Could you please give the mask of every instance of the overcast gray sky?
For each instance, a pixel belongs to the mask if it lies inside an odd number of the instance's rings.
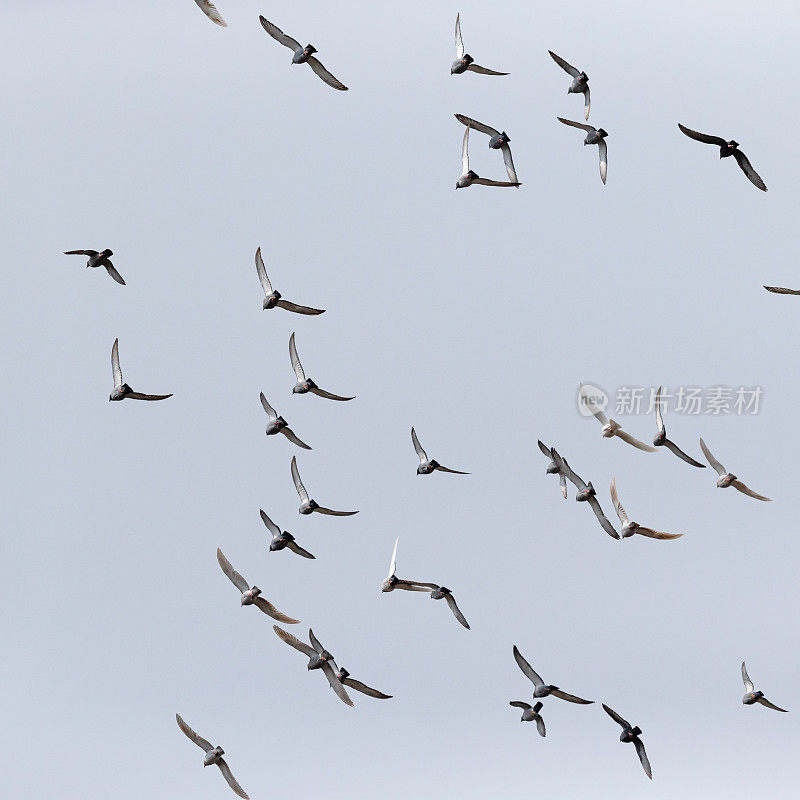
[[[3,795],[12,798],[219,798],[233,795],[174,724],[174,712],[226,750],[234,772],[253,800],[320,791],[326,798],[483,797],[712,798],[790,797],[799,738],[795,410],[800,379],[791,359],[799,302],[763,292],[762,283],[800,287],[796,265],[798,164],[787,138],[795,128],[796,7],[753,2],[591,3],[303,3],[218,0],[229,28],[215,27],[190,0],[32,2],[7,8],[2,45],[5,282],[4,507],[2,710]],[[600,438],[600,425],[577,414],[575,395],[580,380],[614,393],[619,386],[761,386],[758,415],[667,415],[669,436],[698,458],[700,434],[723,463],[773,503],[715,489],[714,473]],[[384,703],[359,695],[349,709],[271,632],[271,620],[240,603],[215,561],[216,547],[279,608],[309,626],[355,676],[395,696]],[[609,539],[586,508],[562,500],[535,444],[540,436],[594,484],[609,516],[612,476],[633,519],[685,536],[676,542]],[[522,189],[456,191],[462,132],[455,111],[508,131]],[[545,679],[599,703],[587,708],[546,700],[546,740],[506,705],[532,689],[511,658],[515,642]],[[599,181],[596,151],[554,117],[581,118],[582,98],[565,94],[570,79],[547,56],[548,47],[590,74],[593,122],[609,131],[608,185]],[[397,535],[400,576],[442,582],[453,589],[472,631],[424,595],[378,592]],[[334,92],[263,33],[258,13],[319,50],[321,60],[351,91]],[[731,161],[679,134],[677,123],[738,140],[770,188],[758,193]],[[320,318],[263,311],[252,255],[259,244],[276,287],[289,299],[328,309]],[[359,397],[346,405],[293,394],[287,343],[293,329],[306,370],[324,388]],[[362,511],[356,518],[299,517],[288,464],[296,453],[306,485],[320,502]],[[138,390],[175,393],[165,403],[111,403],[110,347],[117,336],[126,379]],[[467,52],[511,77],[451,76],[454,17],[460,9]],[[655,776],[651,785],[599,700],[641,726]],[[259,507],[317,555],[315,562],[269,551]],[[264,435],[261,389],[313,451]],[[413,423],[430,455],[472,475],[419,477],[408,431]],[[126,288],[62,250],[111,247]],[[758,687],[791,714],[741,706],[743,658]],[[503,179],[502,159],[473,134],[473,169]],[[621,418],[633,434],[650,441],[656,421],[644,415]]]

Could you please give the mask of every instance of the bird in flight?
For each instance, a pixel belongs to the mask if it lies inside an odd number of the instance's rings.
[[[106,249],[100,252],[93,250],[81,250],[65,251],[65,254],[74,254],[83,255],[88,257],[87,268],[91,268],[104,267],[109,275],[114,280],[119,284],[126,285],[125,281],[111,262],[110,258],[113,254],[113,250]]]
[[[451,469],[443,466],[433,459],[429,459],[425,451],[421,446],[413,426],[411,432],[412,442],[415,450],[420,462],[416,470],[418,475],[426,475],[431,474],[435,471],[438,471],[455,474],[466,475],[470,473]]]
[[[149,401],[156,401],[166,399],[174,395],[171,394],[159,395],[145,394],[133,391],[129,385],[123,381],[119,358],[118,338],[114,340],[112,347],[111,359],[112,363],[112,371],[114,383],[114,389],[109,397],[109,401],[120,401],[126,398]]]
[[[217,765],[226,781],[234,792],[244,800],[249,800],[249,796],[242,788],[234,777],[227,763],[223,757],[225,751],[219,746],[213,747],[210,742],[199,735],[187,725],[180,715],[176,713],[176,720],[180,729],[188,738],[202,749],[205,753],[203,763],[204,767]]]
[[[281,433],[290,441],[300,447],[307,450],[311,450],[312,448],[300,440],[289,427],[285,419],[277,414],[274,408],[268,402],[262,391],[260,397],[262,405],[269,418],[269,421],[266,430],[266,436],[274,435]]]
[[[594,417],[602,424],[602,436],[605,438],[611,438],[615,436],[629,444],[641,450],[649,452],[657,452],[655,448],[644,443],[622,430],[622,426],[614,420],[609,420],[603,411],[594,404],[589,396],[584,393],[583,386],[581,386],[579,392],[582,398],[589,408]]]
[[[613,538],[618,539],[620,538],[613,526],[603,512],[596,495],[596,491],[591,482],[587,483],[580,478],[569,465],[567,461],[560,456],[557,452],[553,451],[559,471],[564,473],[567,479],[577,488],[576,499],[577,502],[587,502],[593,511],[605,532]]]
[[[559,66],[573,78],[573,80],[566,93],[583,93],[585,101],[585,120],[588,120],[590,112],[590,91],[588,83],[589,79],[587,74],[583,71],[580,71],[552,51],[548,50],[551,57]]]
[[[451,74],[461,74],[467,71],[471,71],[476,73],[495,76],[502,76],[507,75],[510,73],[500,72],[485,68],[474,63],[474,59],[470,55],[465,53],[460,24],[460,13],[458,13],[456,20],[455,27],[456,59],[451,66]]]
[[[661,411],[661,395],[662,387],[659,387],[656,395],[655,404],[656,418],[658,430],[653,442],[656,447],[664,446],[681,459],[692,466],[705,469],[705,465],[695,460],[683,451],[673,442],[666,437],[666,430]]]
[[[357,514],[359,511],[336,511],[321,506],[311,498],[302,482],[297,465],[295,456],[293,455],[291,465],[291,474],[297,492],[301,500],[299,511],[300,515],[306,515],[316,512],[326,515],[339,516],[351,516]]]
[[[638,726],[633,727],[616,712],[605,704],[602,704],[603,708],[610,717],[622,727],[622,732],[620,735],[620,741],[624,743],[633,743],[645,773],[652,780],[652,772],[649,760],[646,753],[644,745],[641,739],[642,730]]]
[[[751,705],[758,703],[776,711],[787,713],[787,710],[779,707],[767,700],[762,691],[754,691],[754,685],[749,677],[744,660],[741,667],[742,677],[746,691],[741,703],[745,705]]]
[[[354,706],[345,688],[337,676],[338,669],[332,654],[324,648],[314,635],[313,631],[309,628],[309,637],[313,646],[310,646],[276,625],[272,627],[281,640],[308,657],[307,671],[321,669],[330,686],[341,700],[348,706]]]
[[[265,295],[262,305],[262,310],[267,310],[276,307],[282,308],[289,311],[305,315],[318,315],[324,313],[324,309],[318,309],[300,305],[293,303],[282,298],[281,293],[273,289],[271,282],[267,274],[261,253],[261,248],[258,246],[255,257],[257,273]]]
[[[611,484],[611,497],[617,514],[622,524],[620,535],[622,539],[638,534],[654,539],[669,540],[679,538],[684,534],[672,534],[660,532],[647,527],[642,526],[635,522],[629,519],[627,513],[621,504],[618,497],[616,486],[614,477]]]
[[[261,596],[261,591],[255,584],[251,587],[241,574],[236,571],[218,547],[217,552],[217,560],[223,572],[241,593],[240,606],[254,605],[265,614],[278,621],[288,624],[298,624],[299,620],[289,617],[276,609],[271,603]]]
[[[519,187],[521,183],[509,181],[497,181],[480,177],[477,173],[470,169],[468,146],[470,126],[468,124],[465,128],[462,144],[462,174],[456,184],[456,189],[469,187],[474,184],[499,187]]]
[[[720,159],[733,156],[741,169],[754,186],[763,191],[767,192],[767,187],[763,180],[754,169],[746,155],[739,148],[739,144],[734,140],[727,141],[718,136],[703,134],[688,128],[678,122],[679,129],[688,137],[703,143],[714,145],[720,147]]]
[[[546,737],[546,730],[544,721],[540,714],[543,704],[540,700],[533,707],[529,703],[522,701],[510,701],[508,705],[524,709],[521,718],[520,722],[528,722],[535,721],[539,733],[542,737]]]
[[[317,52],[316,48],[310,44],[303,47],[293,38],[285,34],[274,24],[260,16],[260,23],[266,32],[279,43],[293,51],[292,64],[298,64],[307,63],[315,74],[331,87],[338,90],[345,91],[349,88],[343,84],[331,74],[313,54]]]
[[[501,132],[489,126],[479,122],[462,114],[455,114],[456,119],[464,125],[487,135],[490,137],[489,148],[501,151],[508,175],[509,181],[515,184],[519,184],[518,178],[514,166],[511,151],[509,146],[510,138],[505,131]]]
[[[736,476],[728,472],[718,460],[713,456],[701,437],[700,440],[701,449],[714,470],[718,473],[719,477],[716,483],[718,488],[725,488],[732,486],[739,491],[755,499],[762,501],[770,501],[771,499],[753,491]]]
[[[591,125],[577,122],[563,118],[556,117],[562,123],[583,130],[587,134],[584,140],[584,145],[597,145],[598,149],[601,181],[606,185],[608,159],[607,152],[607,145],[605,140],[608,134],[603,128],[595,128]]]
[[[297,352],[295,341],[295,333],[292,332],[289,342],[289,350],[291,363],[297,378],[297,382],[292,391],[296,394],[304,394],[310,392],[318,396],[328,399],[339,401],[348,401],[355,398],[341,396],[331,393],[319,388],[317,384],[311,379],[306,377],[305,373]]]
[[[559,475],[559,481],[560,489],[563,499],[567,498],[566,472],[564,472],[557,462],[558,455],[554,448],[548,448],[543,444],[541,440],[538,440],[538,446],[541,451],[550,461],[546,469],[546,474],[555,474]],[[563,458],[561,460],[563,465]]]
[[[541,699],[551,695],[560,699],[576,704],[593,704],[594,701],[586,700],[565,692],[555,685],[545,684],[542,678],[533,669],[527,661],[522,655],[515,644],[513,647],[513,654],[516,662],[523,673],[534,685],[533,697],[537,699]]]
[[[275,524],[263,510],[260,510],[260,517],[272,536],[269,549],[272,552],[288,549],[298,555],[308,559],[315,559],[315,556],[308,551],[298,545],[293,535],[287,531],[281,531],[279,527]]]

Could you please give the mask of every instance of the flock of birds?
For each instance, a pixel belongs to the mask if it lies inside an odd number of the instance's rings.
[[[454,115],[465,127],[462,145],[462,173],[455,188],[465,188],[473,184],[503,187],[520,187],[506,133],[461,114]],[[659,540],[674,540],[683,534],[664,533],[632,521],[620,502],[614,478],[609,489],[620,524],[619,532],[604,514],[592,483],[581,479],[554,447],[548,447],[540,440],[537,445],[549,461],[545,473],[559,476],[560,492],[566,500],[569,481],[576,489],[575,501],[588,503],[606,533],[616,540],[638,535]],[[392,697],[352,677],[309,629],[309,644],[275,624],[274,630],[279,639],[308,658],[307,671],[320,670],[337,697],[348,706],[354,706],[347,688],[382,701]],[[631,435],[593,403],[581,386],[581,398],[601,424],[603,438],[617,438],[641,451],[654,452],[662,446],[695,469],[706,467],[668,439],[661,409],[661,388],[656,395],[655,407],[657,428],[652,447]],[[521,722],[534,722],[541,737],[546,735],[542,700],[550,696],[582,706],[595,703],[564,691],[554,684],[546,684],[514,644],[513,656],[522,673],[532,682],[535,705],[514,699],[509,705],[522,709]],[[588,75],[549,50],[552,59],[572,78],[567,94],[583,94],[585,123],[558,117],[559,122],[586,131],[585,144],[598,146],[601,181],[607,182],[607,131],[588,124],[591,104]],[[395,541],[388,573],[380,588],[385,594],[397,590],[428,593],[433,600],[444,599],[456,620],[466,629],[471,629],[451,590],[438,583],[402,579],[396,575],[398,539]],[[232,566],[221,549],[217,549],[217,559],[222,572],[240,592],[240,606],[254,606],[276,621],[288,626],[300,622],[280,611]],[[502,152],[508,181],[484,179],[469,168],[468,144],[470,129],[489,136],[489,148]],[[317,51],[310,43],[304,47],[261,15],[260,24],[274,40],[292,50],[292,64],[308,64],[314,73],[335,90],[348,90],[314,55]],[[242,798],[249,798],[230,770],[221,747],[212,745],[176,714],[178,728],[204,751],[203,766],[216,765],[233,791]],[[720,158],[733,157],[753,185],[765,192],[767,188],[735,141],[699,133],[679,123],[679,129],[693,140],[720,147]],[[325,310],[286,301],[270,282],[259,246],[255,256],[256,271],[264,293],[263,310],[278,308],[305,316],[321,315]],[[328,400],[344,402],[356,399],[322,389],[305,373],[292,332],[289,342],[290,362],[296,377],[293,394],[311,393]],[[123,379],[119,356],[119,342],[114,340],[111,355],[114,386],[109,401],[131,400],[162,401],[173,395],[136,393]],[[300,500],[299,513],[349,517],[358,511],[338,511],[321,505],[310,496],[301,478],[296,457],[291,458],[290,473]],[[643,733],[603,702],[602,708],[621,728],[620,741],[633,744],[646,776],[652,778],[652,769],[641,737]],[[451,75],[472,72],[495,77],[510,74],[479,66],[464,48],[460,20],[457,14],[455,27],[456,59],[451,65]],[[301,557],[314,560],[315,556],[299,545],[293,535],[277,526],[262,508],[259,513],[271,537],[269,551],[288,550]],[[283,416],[278,414],[262,392],[259,398],[268,417],[266,436],[281,434],[303,451],[313,449],[296,435]],[[717,487],[731,487],[761,502],[771,499],[757,493],[724,468],[700,438],[700,447],[706,459],[719,476]],[[411,441],[419,462],[416,471],[419,476],[440,472],[463,475],[468,473],[446,467],[428,456],[412,426]],[[112,250],[70,250],[65,253],[86,256],[88,268],[103,267],[118,284],[126,283],[111,261]],[[760,704],[776,711],[786,711],[767,700],[762,691],[756,691],[743,661],[741,670],[746,692],[742,701],[745,705]],[[194,1],[215,24],[226,26],[224,19],[209,0]],[[764,287],[775,293],[800,294],[800,290]]]

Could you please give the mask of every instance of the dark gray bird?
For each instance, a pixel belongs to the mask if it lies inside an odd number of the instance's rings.
[[[593,704],[594,701],[586,700],[562,691],[558,686],[545,684],[541,677],[537,674],[526,660],[521,654],[516,645],[513,645],[513,654],[516,662],[525,676],[529,678],[533,683],[535,688],[533,694],[534,698],[540,699],[551,695],[569,702],[579,704]]]
[[[318,309],[299,305],[283,299],[281,293],[273,289],[272,285],[268,277],[262,257],[260,247],[258,247],[255,257],[257,272],[261,285],[265,294],[265,298],[262,304],[262,310],[271,309],[277,307],[296,313],[307,315],[318,315],[324,313],[325,309]]]
[[[477,121],[462,114],[455,114],[456,119],[464,125],[487,135],[490,137],[489,145],[490,149],[501,150],[509,181],[515,184],[519,183],[513,162],[511,151],[509,146],[510,138],[505,131],[500,132],[493,128]]]
[[[573,78],[573,80],[566,93],[580,93],[584,95],[585,103],[585,120],[588,120],[590,112],[590,91],[588,83],[589,79],[585,72],[578,70],[552,51],[548,50],[551,57],[559,66]]]
[[[660,399],[662,387],[659,387],[656,395],[655,404],[656,416],[658,432],[653,441],[654,446],[658,447],[664,446],[681,459],[692,466],[700,468],[705,468],[705,466],[692,458],[684,452],[673,442],[666,437],[666,430],[661,411]]]
[[[288,632],[275,625],[273,629],[280,639],[309,658],[307,670],[321,669],[331,687],[340,699],[348,706],[354,705],[343,685],[336,674],[338,670],[333,655],[323,647],[314,635],[313,631],[309,628],[309,637],[313,647],[300,640]]]
[[[100,252],[93,250],[81,250],[65,251],[65,254],[76,254],[83,255],[88,257],[87,268],[105,267],[108,274],[119,284],[126,285],[125,281],[118,272],[110,260],[110,256],[114,255],[111,249],[106,249]]]
[[[345,91],[349,89],[332,75],[313,54],[317,52],[316,48],[310,44],[303,47],[296,40],[282,32],[277,26],[260,16],[261,25],[268,34],[279,43],[293,51],[292,64],[298,64],[307,63],[318,77],[334,89]]]
[[[648,452],[657,452],[655,448],[644,443],[634,437],[623,430],[621,424],[607,417],[604,412],[593,403],[591,398],[585,392],[582,384],[579,389],[579,394],[586,404],[595,418],[603,425],[601,433],[604,438],[610,438],[617,437],[623,441],[641,450]]]
[[[112,348],[111,358],[112,364],[112,371],[114,382],[114,389],[109,397],[109,401],[120,401],[126,398],[149,401],[156,401],[166,399],[174,395],[171,394],[161,395],[151,395],[133,391],[129,385],[123,382],[122,373],[119,360],[118,343],[118,339],[115,339]]]
[[[215,23],[223,27],[227,27],[227,23],[222,17],[214,5],[210,0],[195,0],[196,3],[201,10]]]
[[[241,787],[232,774],[228,765],[223,757],[225,751],[219,746],[213,747],[210,742],[197,734],[194,730],[187,725],[180,715],[176,713],[176,720],[180,729],[190,740],[203,749],[205,754],[203,762],[204,767],[217,765],[226,781],[235,793],[244,800],[249,800],[249,796]]]
[[[578,490],[575,498],[577,502],[587,502],[591,507],[602,527],[612,538],[619,539],[620,537],[603,512],[596,495],[596,491],[590,482],[587,484],[572,470],[567,461],[560,456],[557,452],[553,451],[559,471],[563,471],[570,482],[572,482]]]
[[[602,128],[597,129],[590,125],[569,120],[560,117],[556,117],[559,121],[566,125],[580,129],[586,132],[587,134],[584,140],[584,145],[597,145],[598,149],[601,181],[606,184],[608,162],[606,138],[609,134]]]
[[[304,394],[310,392],[318,396],[328,399],[339,401],[348,401],[354,399],[354,397],[346,397],[333,394],[319,388],[315,382],[306,376],[298,355],[295,343],[295,333],[292,332],[289,342],[289,350],[291,362],[297,378],[297,382],[292,391],[296,394]]]
[[[300,440],[289,427],[285,419],[277,414],[273,407],[269,403],[261,391],[260,398],[263,407],[269,418],[269,422],[266,429],[266,436],[274,435],[281,433],[290,441],[300,447],[307,450],[311,450],[312,448]]]
[[[748,675],[744,660],[741,667],[742,677],[745,686],[746,692],[742,700],[743,705],[750,705],[758,703],[776,711],[787,713],[787,710],[779,707],[775,705],[766,699],[763,692],[759,691],[754,691],[754,685]]]
[[[418,475],[427,475],[436,471],[440,471],[448,473],[465,475],[470,473],[455,470],[442,466],[435,460],[428,458],[426,452],[421,446],[413,426],[411,432],[412,442],[420,462],[416,471]]]
[[[727,141],[720,137],[697,132],[678,123],[679,128],[687,137],[700,142],[720,147],[720,159],[733,156],[741,169],[750,181],[759,189],[766,192],[767,188],[763,180],[753,168],[748,158],[739,148],[739,144],[733,140]]]
[[[770,292],[779,294],[800,295],[800,290],[795,290],[781,287],[769,286],[764,286],[763,288]]]
[[[558,455],[554,448],[548,448],[543,444],[541,440],[538,440],[538,446],[541,451],[550,461],[546,470],[546,474],[557,474],[559,477],[560,490],[563,498],[567,499],[567,492],[566,473],[562,472],[556,460]]]
[[[278,611],[274,606],[261,596],[261,591],[255,584],[251,587],[241,574],[235,570],[219,548],[217,548],[217,560],[223,572],[241,593],[240,606],[254,605],[265,614],[278,621],[288,624],[298,624],[299,620],[294,619]]]
[[[631,537],[635,534],[639,534],[653,539],[668,540],[679,538],[684,534],[672,534],[660,532],[640,525],[629,519],[627,513],[619,501],[614,477],[612,481],[610,490],[613,503],[617,514],[622,524],[620,535],[622,539]]]
[[[645,773],[652,780],[652,773],[650,763],[646,753],[644,745],[640,738],[642,731],[639,727],[633,727],[610,707],[602,703],[603,708],[610,717],[622,727],[622,732],[620,736],[620,741],[626,743],[634,743],[636,751]]]
[[[430,590],[430,585],[422,583],[400,579],[396,576],[396,558],[399,539],[397,537],[394,547],[388,575],[381,583],[381,591],[385,593],[396,590],[394,589],[418,592],[426,592]]]
[[[718,488],[725,488],[732,486],[739,491],[755,499],[763,501],[772,501],[767,497],[756,493],[734,475],[728,472],[716,458],[710,453],[701,436],[700,441],[701,449],[714,470],[720,475],[716,483]]]
[[[507,75],[510,73],[499,72],[485,68],[474,63],[474,59],[468,54],[466,54],[462,38],[459,13],[457,16],[455,27],[455,36],[457,60],[452,63],[451,70],[451,74],[461,74],[467,71],[472,71],[481,74],[497,76]]]
[[[521,722],[528,722],[535,721],[538,732],[542,737],[546,737],[546,730],[544,721],[540,714],[543,704],[540,700],[533,707],[529,703],[522,701],[510,701],[508,705],[524,709],[521,718]]]
[[[278,526],[273,522],[263,510],[260,510],[260,515],[263,522],[269,531],[272,537],[269,549],[272,552],[282,550],[286,548],[298,555],[308,559],[315,559],[315,556],[297,544],[294,536],[287,531],[282,532]]]
[[[336,673],[336,676],[344,686],[351,688],[364,694],[377,699],[391,699],[392,696],[388,695],[370,687],[358,680],[351,678],[349,672],[341,666]]]
[[[293,456],[291,464],[291,473],[295,487],[301,500],[299,511],[300,515],[307,515],[316,512],[327,515],[338,516],[350,516],[358,513],[358,511],[336,511],[321,506],[315,501],[311,499],[301,480],[296,462],[296,457]]]
[[[466,125],[462,143],[462,174],[456,184],[456,189],[469,187],[474,184],[499,187],[519,187],[521,183],[508,181],[497,181],[480,177],[477,173],[470,169],[469,160],[468,145],[470,126]]]

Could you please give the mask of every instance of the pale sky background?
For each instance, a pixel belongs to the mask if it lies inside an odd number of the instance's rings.
[[[616,798],[789,798],[797,791],[793,765],[800,740],[795,423],[800,378],[791,358],[800,299],[766,294],[763,283],[800,287],[796,266],[798,161],[791,151],[798,110],[793,91],[800,12],[788,3],[448,3],[264,2],[218,0],[229,28],[215,27],[190,0],[47,2],[7,3],[2,40],[4,239],[5,476],[0,748],[3,798],[217,799],[234,796],[175,725],[174,712],[226,751],[232,769],[253,800],[317,793],[326,798]],[[761,409],[756,416],[667,416],[669,436],[697,458],[702,434],[720,461],[773,503],[715,489],[715,473],[601,438],[599,424],[576,413],[578,382],[616,386],[763,386]],[[302,620],[355,676],[395,697],[381,702],[355,693],[349,709],[271,631],[271,620],[240,602],[215,560],[216,547],[281,610]],[[675,542],[609,539],[586,508],[562,500],[535,443],[550,442],[594,485],[609,516],[611,477],[634,520],[686,536]],[[455,111],[508,131],[522,189],[456,191],[463,129]],[[570,79],[548,58],[548,47],[589,73],[593,122],[610,132],[608,186],[599,181],[596,150],[554,118],[581,118],[582,98],[565,94]],[[546,740],[507,701],[530,698],[531,687],[511,658],[515,642],[545,679],[599,703],[587,708],[545,700]],[[472,630],[426,596],[378,591],[397,535],[401,577],[442,582],[453,590]],[[263,33],[258,13],[317,50],[323,63],[352,90],[335,93]],[[757,192],[732,161],[678,133],[678,122],[739,141],[770,190]],[[289,299],[328,309],[318,318],[263,311],[252,255],[260,244],[274,285]],[[323,387],[359,398],[345,405],[293,394],[287,342],[294,329],[306,371]],[[353,518],[300,517],[288,467],[292,454],[317,501],[362,512]],[[165,403],[111,403],[110,348],[117,336],[126,379],[139,391],[175,393]],[[480,64],[511,71],[511,77],[449,76],[458,9],[467,49]],[[655,776],[651,784],[599,701],[641,726]],[[259,507],[317,555],[313,562],[269,551]],[[265,439],[260,389],[314,451],[300,452],[282,437]],[[432,458],[472,475],[418,477],[409,432],[412,423]],[[62,250],[111,247],[126,288]],[[742,707],[741,659],[766,696],[792,713]],[[473,135],[473,169],[503,179],[501,157]],[[652,440],[653,415],[622,419],[632,434]]]

